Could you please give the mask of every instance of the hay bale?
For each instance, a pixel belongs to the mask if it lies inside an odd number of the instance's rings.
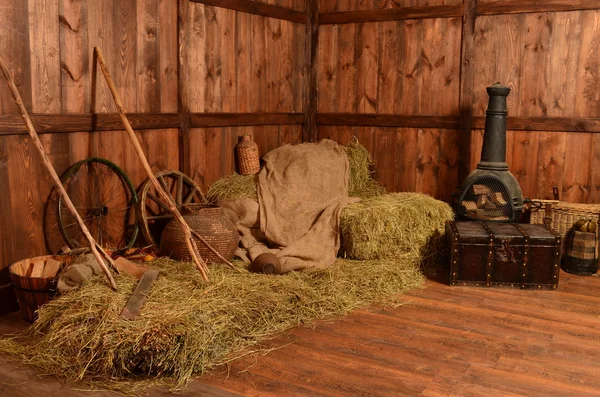
[[[234,174],[221,178],[211,185],[206,195],[206,196],[210,203],[216,204],[222,201],[238,198],[245,197],[257,200],[256,175],[240,175],[234,172]]]
[[[424,262],[432,255],[439,254],[443,243],[442,239],[446,221],[453,219],[453,212],[449,205],[424,194],[416,193],[391,193],[361,201],[347,206],[342,210],[340,223],[342,244],[341,251],[343,256],[351,259],[366,260],[387,259],[411,253],[421,258]]]
[[[46,374],[53,374],[70,382],[84,381],[92,386],[130,392],[159,384],[166,384],[175,389],[183,388],[192,375],[204,373],[217,365],[230,361],[251,349],[261,349],[259,342],[279,332],[317,319],[343,315],[357,308],[371,304],[395,305],[399,303],[398,294],[422,284],[423,278],[418,268],[418,258],[410,253],[392,259],[379,261],[353,261],[340,259],[330,268],[317,271],[292,272],[283,276],[275,276],[249,273],[238,263],[242,271],[237,272],[225,266],[211,265],[211,283],[204,283],[192,264],[161,259],[149,264],[161,271],[139,316],[133,321],[121,320],[120,313],[136,284],[136,280],[125,274],[117,277],[118,292],[111,291],[102,277],[97,276],[80,288],[51,301],[40,309],[38,319],[27,332],[15,339],[0,339],[0,351],[14,355]]]

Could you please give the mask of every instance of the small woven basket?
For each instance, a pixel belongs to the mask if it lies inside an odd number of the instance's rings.
[[[226,217],[221,207],[202,204],[190,204],[182,206],[183,218],[190,228],[199,234],[222,256],[227,260],[231,260],[238,245],[239,237],[237,229]],[[190,260],[191,258],[187,248],[186,240],[181,227],[176,219],[172,219],[166,226],[162,233],[160,244],[163,254],[168,255],[177,260]],[[203,243],[198,239],[195,238],[197,247],[199,253],[206,262],[212,262],[219,263],[221,260]]]
[[[236,146],[236,150],[238,161],[239,173],[242,175],[250,175],[258,173],[260,170],[260,162],[258,146],[252,139],[251,134],[244,134],[241,140]]]

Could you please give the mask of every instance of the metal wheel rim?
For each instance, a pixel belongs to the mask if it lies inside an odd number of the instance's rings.
[[[138,200],[137,194],[133,185],[123,170],[115,164],[108,160],[101,158],[88,158],[75,163],[68,168],[61,178],[61,180],[66,189],[69,190],[69,183],[76,174],[85,166],[96,163],[106,166],[118,179],[124,192],[125,198],[125,207],[116,210],[110,208],[108,202],[103,205],[97,214],[90,217],[90,210],[85,206],[83,207],[70,195],[71,200],[77,208],[79,204],[78,211],[91,234],[102,247],[117,251],[129,248],[134,244],[138,234],[139,229],[135,219],[131,222],[135,212]],[[110,247],[103,247],[103,235],[94,235],[93,228],[93,223],[97,221],[97,230],[102,231],[100,227],[101,217],[105,217],[105,221],[108,222],[108,216],[111,211],[116,212],[123,211],[123,236],[118,245]],[[81,247],[82,245],[76,242],[76,237],[81,235],[73,236],[73,223],[65,224],[66,217],[72,217],[60,195],[57,202],[57,216],[58,226],[60,233],[68,247],[72,249]],[[90,197],[95,207],[98,207],[99,199]],[[119,227],[119,221],[112,221],[111,226],[115,228]],[[119,187],[119,184],[115,184],[114,181],[111,187]],[[112,200],[116,199],[113,195]],[[87,247],[87,240],[85,244]]]

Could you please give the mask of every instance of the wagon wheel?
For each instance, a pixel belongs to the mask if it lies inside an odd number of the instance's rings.
[[[138,213],[139,225],[146,242],[153,245],[158,246],[163,229],[166,225],[173,217],[169,211],[168,206],[160,196],[148,178],[140,187],[139,194]],[[193,203],[209,203],[196,182],[188,176],[176,170],[159,171],[155,176],[161,184],[164,190],[168,193],[175,203],[177,209],[181,211],[182,205]]]
[[[66,190],[74,205],[94,239],[104,248],[111,251],[117,251],[131,247],[134,243],[138,233],[138,227],[135,221],[135,208],[138,199],[134,187],[124,172],[115,164],[105,159],[99,158],[89,158],[73,164],[65,173],[61,179]],[[66,244],[73,249],[87,246],[87,240],[77,224],[75,219],[60,196],[57,203],[57,221],[60,232]]]

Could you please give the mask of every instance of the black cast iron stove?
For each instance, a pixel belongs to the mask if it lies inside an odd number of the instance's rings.
[[[516,178],[512,175],[506,162],[506,121],[508,113],[507,106],[507,97],[511,89],[498,83],[486,88],[489,97],[481,159],[477,166],[476,170],[472,171],[463,183],[455,203],[455,210],[459,218],[471,220],[477,220],[507,222],[519,222],[523,206],[523,200],[522,191]]]

